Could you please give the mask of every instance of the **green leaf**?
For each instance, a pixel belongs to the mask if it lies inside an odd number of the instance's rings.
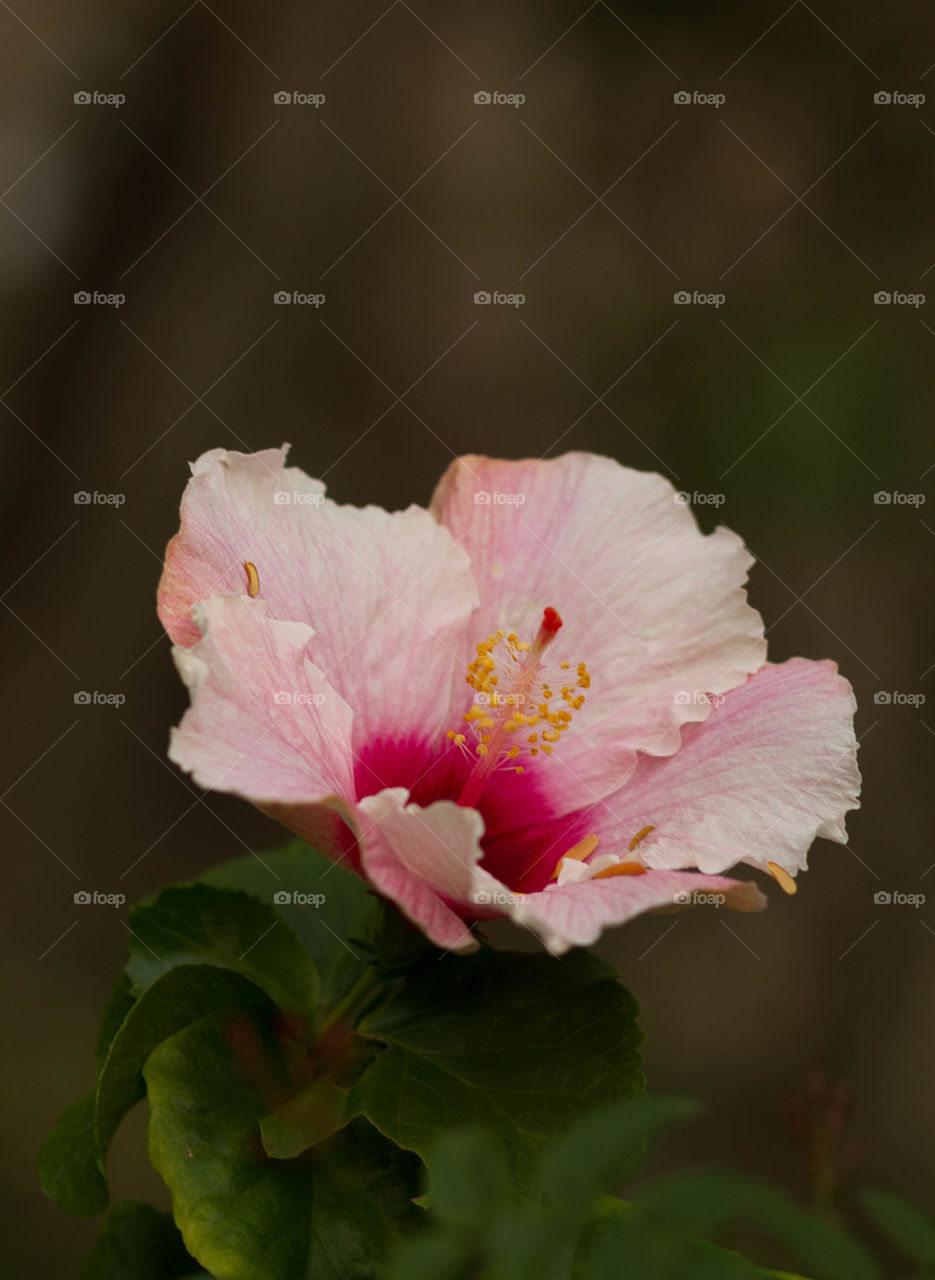
[[[700,1110],[693,1100],[675,1097],[653,1096],[630,1099],[598,1109],[550,1147],[545,1160],[547,1195],[559,1212],[574,1215],[586,1212],[602,1192],[609,1193],[618,1189],[636,1170],[644,1156],[646,1144],[660,1129],[693,1117]]]
[[[92,1217],[107,1207],[109,1193],[104,1161],[112,1139],[124,1116],[145,1094],[142,1067],[155,1046],[185,1026],[223,1008],[275,1009],[267,994],[238,973],[209,965],[179,966],[156,980],[132,1006],[109,1048],[94,1093],[68,1108],[39,1153],[39,1177],[45,1190],[69,1212],[81,1217]]]
[[[356,940],[364,937],[379,914],[380,904],[361,879],[298,839],[277,850],[256,854],[211,868],[200,878],[207,884],[246,891],[270,904],[297,936],[311,957],[321,977],[321,1001],[330,1006],[352,987],[369,962]],[[319,906],[310,900],[324,897]]]
[[[503,1155],[484,1129],[470,1128],[451,1132],[443,1136],[427,1159],[430,1193],[428,1199],[434,1217],[445,1224],[456,1227],[487,1228],[509,1203],[509,1174]]]
[[[319,996],[316,967],[294,934],[271,906],[246,893],[202,884],[164,889],[152,902],[130,909],[130,959],[127,969],[138,991],[144,989],[175,966],[203,962],[235,970],[266,991],[282,1009],[313,1013]]]
[[[359,1120],[302,1158],[285,1162],[269,1159],[259,1140],[259,1124],[288,1086],[286,1065],[265,1021],[241,1016],[235,1021],[216,1017],[195,1024],[158,1046],[145,1067],[150,1109],[149,1155],[171,1191],[174,1215],[190,1253],[211,1273],[232,1280],[371,1280],[380,1268],[386,1251],[405,1228],[412,1228],[421,1216],[410,1200],[417,1186],[417,1163]]]
[[[90,1094],[69,1106],[63,1113],[40,1149],[37,1164],[39,1180],[45,1192],[70,1213],[80,1217],[91,1217],[106,1208],[109,1197],[107,1180],[99,1164],[94,1136],[95,1116],[95,1093],[93,1089]]]
[[[802,1209],[782,1192],[758,1180],[715,1169],[702,1169],[679,1173],[656,1180],[632,1197],[641,1223],[656,1229],[707,1237],[738,1221],[755,1223],[784,1243],[815,1276],[815,1280],[879,1280],[879,1268],[864,1248],[838,1228]]]
[[[98,1073],[101,1068],[116,1034],[136,1000],[137,996],[128,973],[123,971],[114,987],[104,1012],[95,1050],[95,1066]]]
[[[507,1156],[514,1193],[521,1198],[537,1198],[542,1180],[537,1159],[550,1137],[565,1130],[595,1106],[643,1092],[638,1047],[642,1037],[636,1021],[637,1005],[610,968],[591,954],[578,950],[558,961],[550,956],[495,953],[485,949],[469,957],[430,958],[408,975],[388,1001],[363,1019],[357,1030],[387,1044],[351,1090],[351,1109],[364,1115],[397,1144],[423,1156],[445,1130],[478,1122],[490,1129]]]
[[[314,1081],[260,1122],[260,1133],[264,1149],[269,1156],[281,1159],[291,1159],[328,1138],[347,1122],[347,1091],[326,1076]]]
[[[79,1280],[179,1280],[183,1277],[194,1277],[196,1264],[186,1250],[171,1216],[148,1205],[131,1200],[125,1200],[113,1208],[92,1251],[81,1270]]]
[[[913,1204],[898,1194],[884,1190],[864,1190],[857,1195],[861,1205],[873,1223],[892,1244],[914,1262],[926,1266],[935,1265],[935,1224]]]
[[[736,1253],[718,1248],[706,1241],[683,1236],[646,1231],[632,1218],[616,1221],[602,1234],[583,1269],[576,1269],[575,1276],[595,1280],[683,1280],[764,1280],[769,1274]]]
[[[407,1241],[393,1256],[386,1270],[385,1280],[464,1280],[470,1259],[460,1238],[443,1231],[422,1233]]]

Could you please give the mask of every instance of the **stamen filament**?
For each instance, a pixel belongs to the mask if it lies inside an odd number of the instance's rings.
[[[456,803],[465,807],[474,806],[493,772],[496,768],[514,730],[519,728],[521,721],[516,709],[525,705],[541,666],[543,654],[563,624],[559,612],[551,606],[545,609],[538,632],[532,644],[528,646],[510,636],[511,647],[518,659],[521,653],[524,659],[507,697],[491,695],[489,713],[478,715],[476,706],[467,713],[466,719],[482,726],[488,731],[477,749],[478,760]],[[477,665],[489,675],[495,664],[489,653],[493,644],[478,645]],[[540,706],[540,714],[546,714],[549,708]],[[544,745],[543,750],[549,755],[552,748]],[[499,640],[501,633],[490,639]]]

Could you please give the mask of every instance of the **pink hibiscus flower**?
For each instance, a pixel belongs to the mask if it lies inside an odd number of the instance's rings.
[[[722,527],[706,537],[666,480],[587,453],[527,462],[461,457],[445,473],[428,510],[341,507],[325,497],[323,485],[285,464],[285,447],[249,455],[214,449],[195,462],[159,588],[159,611],[192,703],[172,737],[169,756],[206,788],[238,793],[364,878],[441,947],[465,951],[475,944],[471,923],[504,914],[532,929],[555,951],[593,943],[603,929],[643,912],[707,898],[744,911],[765,905],[759,888],[723,876],[740,861],[769,872],[790,892],[816,835],[844,842],[844,814],[855,806],[859,786],[851,688],[831,662],[767,663],[763,625],[742,589],[752,560],[736,536]]]

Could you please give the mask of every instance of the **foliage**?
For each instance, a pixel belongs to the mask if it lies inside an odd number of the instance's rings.
[[[92,1092],[67,1110],[40,1153],[39,1175],[47,1192],[72,1213],[93,1217],[109,1203],[106,1154],[121,1120],[137,1101],[148,1100],[150,1157],[172,1196],[172,1216],[127,1200],[112,1209],[80,1280],[175,1280],[206,1274],[224,1280],[526,1280],[722,1280],[780,1276],[722,1246],[741,1227],[774,1264],[803,1267],[814,1280],[879,1280],[882,1271],[864,1244],[763,1182],[716,1170],[692,1170],[636,1183],[651,1139],[662,1129],[692,1118],[693,1102],[645,1096],[636,1003],[605,964],[586,951],[563,957],[497,953],[483,945],[467,957],[438,953],[353,877],[297,841],[283,849],[217,867],[197,883],[167,889],[132,912],[128,962],[106,1008],[96,1052],[97,1078]],[[873,1231],[904,1258],[915,1280],[935,1275],[935,1229],[919,1210],[887,1192],[865,1192],[860,1206]]]

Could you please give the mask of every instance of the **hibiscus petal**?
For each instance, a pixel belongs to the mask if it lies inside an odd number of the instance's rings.
[[[172,639],[186,646],[198,639],[190,614],[194,603],[218,592],[246,593],[248,584],[244,561],[256,565],[260,598],[266,602],[269,617],[308,624],[315,630],[308,655],[323,670],[331,686],[354,707],[355,750],[379,737],[437,739],[450,725],[453,687],[462,680],[461,660],[468,619],[478,599],[467,556],[427,512],[417,507],[393,514],[376,507],[339,506],[324,497],[323,486],[295,468],[284,468],[285,447],[250,455],[214,450],[197,460],[183,500],[180,531],[170,542],[159,592],[159,614]]]
[[[721,694],[740,684],[764,663],[766,650],[761,618],[747,603],[743,586],[752,560],[737,537],[723,527],[703,537],[692,514],[663,476],[630,470],[607,458],[571,453],[555,460],[510,462],[468,456],[453,463],[438,486],[430,509],[467,550],[483,596],[475,640],[501,627],[531,639],[547,606],[556,606],[565,622],[548,653],[549,664],[586,662],[593,682],[585,703],[550,760],[535,762],[555,776],[554,793],[580,805],[616,789],[635,764],[637,750],[665,757],[678,750],[680,725],[706,719],[714,706],[705,694]]]
[[[560,954],[574,946],[591,946],[606,928],[621,924],[647,911],[669,908],[674,909],[711,899],[718,907],[725,906],[736,911],[760,911],[766,906],[766,900],[754,884],[717,876],[704,876],[693,872],[649,871],[643,875],[570,883],[529,895],[511,911],[513,918],[536,932],[551,951]]]
[[[248,455],[219,448],[207,452],[191,464],[192,476],[181,499],[181,528],[168,544],[158,595],[158,613],[168,634],[175,644],[190,646],[201,636],[191,614],[193,604],[217,594],[243,594],[247,588],[244,561],[263,564],[275,549],[277,574],[283,573],[282,551],[290,542],[300,545],[304,524],[323,500],[324,485],[296,468],[285,468],[286,445]],[[271,616],[308,622],[312,619],[275,608],[277,579],[267,582],[265,571],[259,581],[263,595],[271,607]],[[290,503],[277,502],[277,494],[287,494]]]
[[[626,840],[650,823],[655,827],[640,843],[636,854],[645,865],[657,868],[696,867],[706,873],[720,873],[742,861],[764,870],[771,861],[792,874],[806,867],[808,849],[818,834],[842,843],[846,840],[844,815],[856,806],[860,783],[853,726],[855,702],[849,683],[838,674],[835,663],[794,659],[779,665],[768,665],[728,695],[706,723],[683,730],[684,744],[675,756],[663,759],[644,757],[623,789],[593,810],[594,829],[601,837],[600,848],[621,852]]]
[[[205,788],[238,793],[260,806],[312,804],[335,793],[353,799],[352,711],[308,657],[313,631],[308,625],[268,618],[265,602],[241,596],[215,596],[194,606],[194,619],[203,637],[189,648],[176,647],[172,652],[181,675],[190,690],[192,704],[171,738],[169,757]]]
[[[426,807],[410,803],[405,788],[390,788],[362,800],[357,807],[362,870],[374,887],[390,900],[438,946],[457,951],[473,950],[478,944],[464,920],[486,914],[485,904],[510,896],[507,889],[477,865],[482,854],[480,842],[485,827],[478,811],[443,800]]]

